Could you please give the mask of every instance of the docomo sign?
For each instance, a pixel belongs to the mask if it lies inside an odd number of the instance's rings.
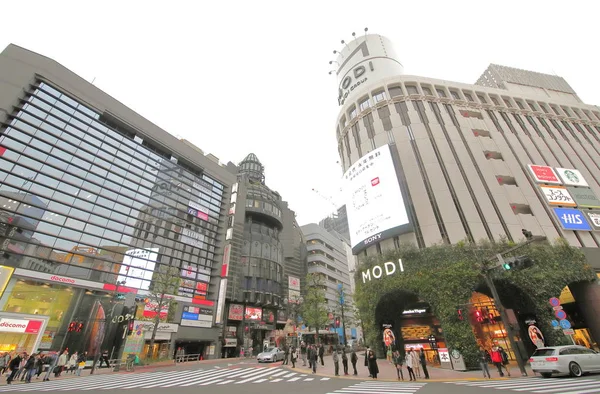
[[[37,320],[13,319],[7,318],[0,318],[0,332],[30,333],[32,334],[39,333],[43,323],[43,321]]]
[[[373,279],[380,279],[383,275],[385,271],[385,276],[389,276],[394,274],[398,271],[396,265],[392,262],[385,262],[382,267],[378,265],[375,266],[366,271],[361,272],[363,284]],[[401,259],[399,259],[397,264],[399,272],[404,272],[403,264]]]

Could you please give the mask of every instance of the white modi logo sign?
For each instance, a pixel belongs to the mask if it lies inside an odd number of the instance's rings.
[[[382,266],[378,265],[374,266],[367,270],[361,272],[363,284],[373,279],[381,279],[384,275],[387,276],[393,275],[397,272],[404,272],[403,262],[400,258],[397,263],[389,262],[385,262]]]

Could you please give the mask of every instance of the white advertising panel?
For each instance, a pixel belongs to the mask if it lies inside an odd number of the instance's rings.
[[[202,248],[204,247],[204,239],[205,241],[204,235],[198,233],[191,230],[187,228],[182,228],[181,234],[182,234],[181,238],[181,242],[195,247]]]
[[[152,279],[158,255],[159,248],[152,248],[148,249],[134,249],[126,251],[123,260],[117,281],[124,281],[127,287],[135,288],[144,290],[148,290]]]
[[[548,186],[544,185],[540,187],[549,205],[566,206],[571,206],[573,207],[577,205],[567,189],[562,186]]]
[[[408,217],[391,154],[389,145],[385,145],[363,156],[353,164],[343,176],[342,187],[346,205],[353,253],[356,254],[371,244],[402,233],[410,223]]]
[[[565,185],[575,186],[590,187],[586,181],[580,171],[574,169],[558,168],[554,168],[562,180]]]
[[[299,291],[300,289],[300,279],[296,277],[290,276],[288,278],[288,287],[290,290],[294,290]]]

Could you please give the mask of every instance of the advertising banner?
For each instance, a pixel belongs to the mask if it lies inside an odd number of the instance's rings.
[[[582,175],[579,171],[575,169],[555,168],[556,171],[559,175],[565,185],[575,186],[590,187],[586,181]]]
[[[595,231],[600,231],[600,210],[585,210],[584,212],[587,218],[588,218],[592,228]]]
[[[587,188],[571,187],[567,188],[573,198],[575,203],[578,207],[587,208],[600,208],[600,201],[591,189]]]
[[[342,187],[345,198],[353,254],[356,254],[373,243],[401,234],[409,222],[408,217],[396,172],[389,145],[385,145],[365,155],[355,162],[345,173],[342,180]]]
[[[243,315],[244,313],[243,305],[237,304],[230,304],[229,307],[228,318],[229,320],[242,321],[244,317]]]
[[[246,307],[245,314],[245,319],[248,320],[254,320],[258,321],[262,320],[262,308],[252,307]]]
[[[292,276],[289,276],[288,279],[288,285],[289,289],[294,290],[300,291],[300,279]]]
[[[125,281],[128,287],[137,289],[148,290],[152,279],[158,256],[159,248],[152,248],[148,249],[134,249],[126,251],[120,269],[117,281]]]
[[[592,229],[590,225],[587,221],[584,215],[581,211],[577,209],[561,208],[553,208],[554,212],[560,223],[562,227],[566,230],[591,231]]]
[[[531,174],[537,183],[561,184],[562,183],[558,176],[552,167],[529,164],[528,165]]]
[[[567,189],[563,186],[549,186],[541,185],[540,188],[545,197],[549,205],[567,206],[571,206],[573,207],[577,205]]]
[[[181,325],[184,326],[191,326],[208,328],[212,327],[213,315],[213,310],[209,308],[198,307],[194,306],[184,306],[182,314]]]

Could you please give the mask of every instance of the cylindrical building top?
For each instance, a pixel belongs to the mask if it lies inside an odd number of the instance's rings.
[[[372,34],[359,37],[345,45],[343,49],[339,52],[337,60],[338,66],[337,75],[339,91],[338,92],[338,105],[343,106],[347,99],[352,97],[353,92],[362,84],[373,82],[384,78],[403,74],[403,67],[397,57],[390,40],[382,36]]]

